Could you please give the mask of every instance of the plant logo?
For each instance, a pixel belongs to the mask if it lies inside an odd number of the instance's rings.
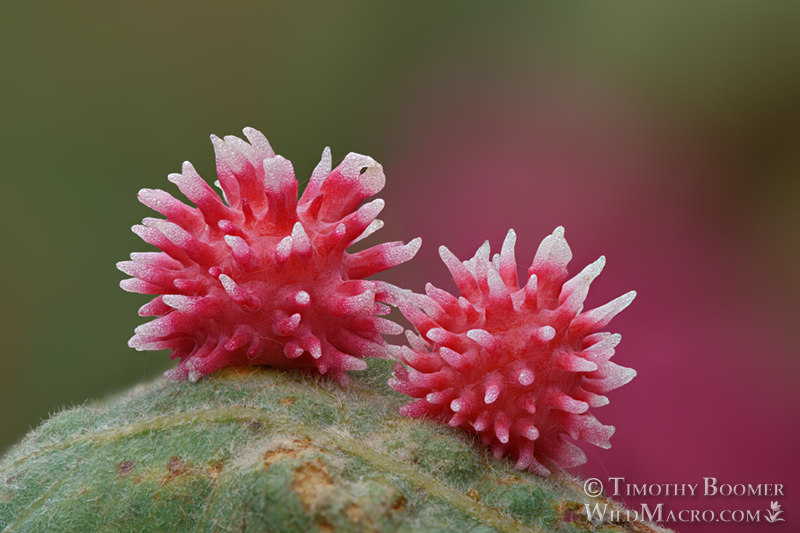
[[[781,506],[777,501],[771,501],[770,508],[767,512],[766,520],[771,523],[785,521],[784,518],[780,518],[779,515],[783,513]]]

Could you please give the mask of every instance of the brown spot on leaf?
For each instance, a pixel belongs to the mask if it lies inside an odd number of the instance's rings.
[[[476,501],[480,501],[480,496],[479,491],[472,487],[468,490],[467,495]]]
[[[186,469],[185,463],[177,456],[174,456],[169,459],[167,467],[168,469],[169,475],[173,477],[178,476],[184,473]]]
[[[128,460],[120,462],[117,466],[117,474],[121,477],[125,477],[129,475],[133,469],[136,464],[132,461]]]
[[[197,469],[190,463],[186,462],[177,456],[172,456],[167,463],[167,474],[162,481],[162,485],[166,484],[172,481],[176,478],[185,475],[191,475],[197,473]]]
[[[275,462],[282,459],[287,457],[291,458],[296,457],[297,452],[294,449],[286,447],[280,447],[275,449],[267,451],[264,456],[264,466],[267,470]]]
[[[496,480],[499,484],[510,486],[525,482],[520,477],[511,475],[512,476],[501,477]]]
[[[391,507],[392,510],[398,512],[402,511],[405,509],[407,502],[406,498],[401,494],[393,503]]]
[[[287,446],[283,446],[267,451],[264,456],[264,466],[266,470],[276,461],[286,458],[295,458],[301,452],[310,448],[311,446],[311,440],[306,438],[306,439],[294,439],[291,444]]]
[[[327,467],[323,461],[318,458],[317,460],[305,463],[296,470],[293,475],[293,481],[291,485],[291,490],[296,493],[299,497],[306,510],[312,509],[333,486],[333,481],[328,472]]]
[[[357,524],[360,523],[362,516],[361,510],[353,503],[349,503],[345,508],[345,513],[349,520]]]
[[[217,478],[222,471],[224,467],[224,461],[217,461],[208,466],[208,473],[211,478]]]

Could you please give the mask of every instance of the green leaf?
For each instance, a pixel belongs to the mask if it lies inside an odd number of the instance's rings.
[[[643,524],[588,524],[582,511],[584,504],[595,502],[584,495],[579,484],[565,473],[549,480],[516,471],[507,461],[496,461],[466,433],[427,421],[407,419],[396,412],[403,399],[384,384],[390,369],[388,361],[372,361],[370,369],[358,375],[347,389],[321,378],[268,368],[228,369],[194,384],[157,380],[104,403],[88,404],[60,412],[32,432],[0,461],[0,528],[4,531],[179,531],[183,532],[438,531],[658,531]]]

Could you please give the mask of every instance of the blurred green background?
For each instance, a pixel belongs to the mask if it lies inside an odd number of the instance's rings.
[[[388,162],[401,160],[425,129],[424,116],[411,120],[430,94],[470,95],[479,87],[481,101],[502,101],[511,93],[536,101],[538,83],[560,77],[565,87],[582,89],[587,83],[653,114],[679,134],[702,140],[704,150],[724,158],[729,172],[708,190],[726,199],[727,216],[748,220],[747,243],[758,239],[776,278],[794,279],[800,265],[798,101],[800,86],[800,4],[793,2],[625,3],[621,2],[431,3],[198,2],[165,3],[57,2],[5,2],[0,9],[0,177],[4,194],[0,220],[3,234],[0,381],[0,448],[7,447],[55,409],[115,391],[156,375],[173,365],[163,353],[137,353],[125,345],[139,319],[135,311],[147,298],[122,293],[114,263],[147,248],[128,228],[151,213],[135,200],[140,187],[173,189],[165,177],[190,159],[206,179],[213,179],[213,154],[208,134],[239,134],[245,125],[264,131],[278,152],[291,159],[301,180],[309,174],[326,144],[340,160],[349,150],[369,154],[385,164],[389,182],[383,239],[411,239],[406,221],[415,208],[391,197],[392,188],[412,183],[420,195],[434,176],[417,167],[414,176],[394,174]],[[782,284],[786,300],[797,301],[799,283]],[[469,95],[456,113],[468,123],[472,112]],[[425,275],[409,269],[405,276],[420,288]],[[538,239],[557,222],[535,231]]]

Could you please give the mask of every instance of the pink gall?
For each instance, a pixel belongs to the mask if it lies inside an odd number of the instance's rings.
[[[216,155],[217,185],[222,191],[222,198],[201,178],[190,163],[184,162],[182,172],[168,177],[196,207],[189,206],[163,190],[141,189],[139,201],[167,218],[148,218],[131,229],[145,241],[162,251],[131,254],[131,260],[118,263],[118,269],[133,277],[120,282],[126,291],[158,295],[139,310],[140,316],[158,317],[138,327],[128,345],[139,350],[171,350],[171,358],[181,358],[178,366],[165,374],[168,378],[196,380],[225,366],[262,365],[315,371],[347,384],[347,371],[366,369],[365,356],[385,357],[386,345],[382,335],[402,333],[402,327],[384,318],[398,289],[389,284],[364,278],[412,259],[421,241],[383,243],[353,254],[346,249],[383,227],[377,217],[385,204],[379,199],[360,204],[383,189],[385,178],[381,165],[368,156],[351,153],[333,170],[330,150],[326,148],[300,199],[292,163],[275,153],[262,133],[248,127],[243,131],[248,142],[230,135],[222,139],[211,136]]]
[[[582,310],[591,283],[600,273],[606,260],[602,257],[569,280],[567,265],[573,256],[560,226],[541,243],[523,285],[519,284],[515,250],[516,233],[509,229],[500,253],[491,258],[488,240],[469,261],[460,261],[444,246],[439,252],[462,295],[457,297],[428,283],[425,295],[407,293],[399,308],[420,334],[407,332],[410,348],[399,349],[405,365],[397,363],[390,385],[400,393],[419,399],[401,408],[403,414],[413,417],[430,417],[477,434],[497,458],[509,455],[520,470],[528,469],[540,475],[549,475],[553,465],[568,468],[585,463],[585,453],[566,437],[608,449],[615,427],[601,424],[588,410],[608,404],[605,393],[629,382],[637,372],[610,362],[621,336],[602,331],[612,318],[630,304],[636,292],[628,293],[594,310]]]

